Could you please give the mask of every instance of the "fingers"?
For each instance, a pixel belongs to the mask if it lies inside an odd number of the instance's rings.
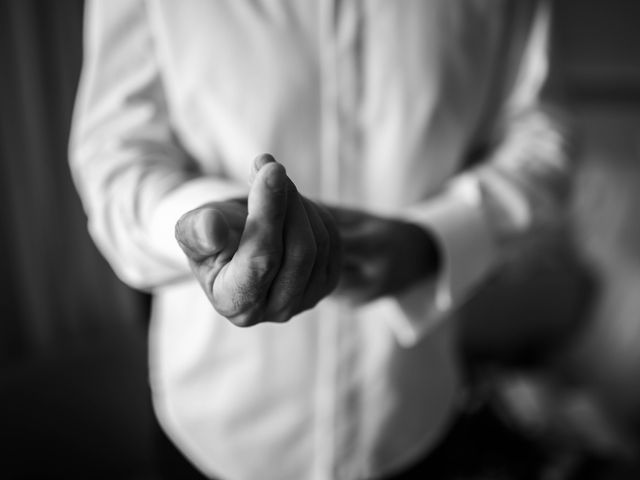
[[[286,321],[301,310],[301,306],[307,283],[311,274],[316,258],[317,249],[313,231],[305,208],[294,184],[288,179],[287,194],[287,214],[283,232],[284,248],[284,254],[281,267],[271,286],[266,312],[270,321],[279,322]]]
[[[310,278],[305,290],[302,309],[311,308],[334,289],[337,284],[341,267],[342,248],[338,232],[332,217],[324,209],[305,198],[301,197],[304,206],[313,232],[316,246],[316,258]]]
[[[212,301],[217,311],[239,326],[248,326],[260,322],[264,313],[264,305],[269,288],[280,267],[283,250],[283,227],[287,209],[287,177],[283,166],[272,161],[264,163],[256,173],[248,199],[247,206],[248,211],[245,227],[237,250],[233,258],[221,271],[213,286]]]
[[[248,326],[265,321],[284,322],[301,311],[312,307],[335,287],[340,270],[340,240],[332,217],[312,202],[299,195],[294,184],[287,176],[283,166],[279,164],[269,155],[263,155],[255,159],[251,175],[251,188],[246,204],[223,202],[226,209],[243,209],[243,215],[221,213],[219,203],[212,207],[202,207],[184,215],[177,224],[176,237],[190,260],[191,267],[216,310],[237,326]]]
[[[336,286],[340,269],[340,253],[338,232],[330,215],[326,212],[323,218],[319,212],[319,207],[299,194],[293,182],[288,178],[287,187],[287,209],[283,234],[283,256],[279,272],[273,280],[268,296],[266,314],[268,321],[277,322],[286,321],[299,312],[314,306]],[[270,155],[266,154],[256,158],[251,179],[266,165],[276,160]],[[328,228],[325,222],[333,227]]]
[[[249,184],[252,185],[258,172],[265,165],[269,163],[277,163],[275,159],[271,154],[266,153],[258,156],[253,160],[250,176]]]

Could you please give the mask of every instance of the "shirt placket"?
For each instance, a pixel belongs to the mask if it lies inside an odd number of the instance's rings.
[[[358,195],[358,179],[353,175],[358,156],[360,135],[357,117],[360,87],[359,42],[362,18],[359,0],[327,0],[322,3],[320,37],[320,70],[322,77],[322,109],[321,113],[322,157],[321,179],[323,200],[335,204],[355,202]],[[319,323],[319,354],[318,387],[316,411],[316,457],[314,461],[316,479],[341,478],[353,478],[358,467],[354,462],[358,457],[358,391],[356,379],[357,373],[357,326],[353,318],[349,319],[344,308],[334,302],[326,302],[321,305],[323,313]]]

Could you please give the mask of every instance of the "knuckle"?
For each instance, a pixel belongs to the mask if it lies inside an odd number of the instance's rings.
[[[276,313],[270,315],[267,321],[271,323],[279,323],[277,324],[287,323],[290,319],[292,315],[288,312],[284,311]]]
[[[306,287],[306,282],[304,278],[292,275],[281,279],[278,286],[282,299],[280,303],[281,305],[281,309],[290,309],[295,307],[299,301]]]
[[[273,285],[267,310],[268,316],[275,321],[279,318],[283,316],[287,319],[291,317],[292,313],[297,311],[304,295],[305,289],[308,283],[302,278],[288,275],[282,277]]]
[[[224,301],[213,301],[213,305],[216,311],[221,315],[229,319],[235,318],[241,314],[243,310],[236,302],[229,298]]]
[[[253,309],[265,295],[266,285],[262,278],[253,278],[249,277],[246,283],[237,285],[234,294],[230,296],[230,301],[235,314],[243,314]]]
[[[231,322],[231,323],[240,328],[247,328],[255,325],[261,322],[260,316],[253,312],[250,313],[245,313],[233,316],[228,318]]]
[[[309,242],[305,241],[295,245],[290,246],[287,250],[287,257],[289,261],[295,265],[302,265],[314,262],[318,252],[317,245],[313,242]]]
[[[254,284],[259,284],[267,278],[273,275],[280,265],[280,254],[273,252],[271,253],[265,253],[252,257],[250,263],[249,274],[252,279],[249,283]]]
[[[246,316],[248,311],[255,303],[255,294],[254,290],[242,286],[238,286],[230,291],[228,290],[221,292],[213,297],[212,302],[214,307],[219,314],[229,319],[234,319]]]
[[[244,314],[247,310],[251,304],[252,299],[251,292],[245,289],[240,289],[229,296],[229,314],[233,316],[240,316]]]

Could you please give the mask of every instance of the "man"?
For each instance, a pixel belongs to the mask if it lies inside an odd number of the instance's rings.
[[[234,2],[114,0],[88,3],[85,60],[70,143],[72,167],[96,243],[124,282],[154,292],[150,342],[151,382],[157,416],[173,441],[204,474],[225,479],[344,479],[379,478],[409,468],[435,446],[455,414],[462,386],[456,358],[454,309],[512,252],[557,216],[568,166],[560,125],[539,100],[546,73],[547,11],[540,2],[462,1],[238,1]]]

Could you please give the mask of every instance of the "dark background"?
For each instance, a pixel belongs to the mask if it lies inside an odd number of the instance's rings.
[[[67,140],[71,111],[81,60],[82,0],[0,0],[0,291],[0,478],[149,478],[157,467],[157,427],[151,410],[146,374],[146,321],[149,298],[124,286],[117,280],[88,237],[85,219],[67,168]],[[606,178],[584,186],[579,201],[595,207],[607,200],[598,220],[592,208],[577,208],[578,225],[594,239],[596,251],[619,248],[619,242],[597,232],[626,229],[621,226],[639,221],[632,193],[640,188],[637,177],[640,100],[640,3],[636,0],[556,0],[554,75],[564,79],[576,112],[583,143],[582,154],[585,164],[596,164]],[[546,286],[565,299],[565,304],[548,301],[534,313],[552,322],[581,310],[565,306],[567,298],[578,303],[585,299],[575,292],[575,284],[561,276]],[[515,304],[505,310],[523,316],[522,305]],[[513,345],[498,345],[508,357],[513,351]],[[621,183],[628,193],[615,192]]]

